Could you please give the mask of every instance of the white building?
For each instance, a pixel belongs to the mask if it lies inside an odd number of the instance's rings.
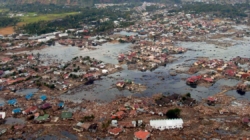
[[[67,37],[69,35],[66,33],[62,33],[57,36],[61,37]]]
[[[0,117],[1,119],[5,119],[6,115],[6,112],[0,112]]]
[[[119,21],[114,21],[114,26],[118,26],[119,25]]]
[[[150,126],[155,129],[158,129],[162,131],[166,129],[171,129],[180,128],[178,129],[183,128],[183,120],[181,119],[164,119],[162,120],[150,120]]]
[[[57,37],[55,36],[47,36],[46,39],[48,40],[55,39]]]
[[[108,74],[108,70],[104,69],[102,71],[103,74]]]
[[[43,39],[39,39],[36,41],[41,42],[47,42],[49,40],[45,38],[41,38]]]

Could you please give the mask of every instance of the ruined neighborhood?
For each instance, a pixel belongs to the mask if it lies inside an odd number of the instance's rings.
[[[250,59],[249,55],[250,35],[249,19],[250,13],[249,9],[243,12],[249,16],[224,17],[217,14],[206,12],[199,13],[183,11],[178,11],[182,5],[178,4],[150,3],[145,2],[137,6],[132,6],[128,3],[118,4],[96,4],[94,8],[101,9],[113,7],[127,7],[126,10],[133,10],[133,14],[127,16],[135,23],[124,27],[120,26],[126,19],[118,17],[114,20],[108,17],[104,17],[98,21],[82,25],[82,28],[71,28],[43,34],[35,35],[24,33],[16,33],[0,36],[0,139],[37,139],[124,140],[155,140],[166,139],[177,140],[181,139],[190,140],[202,139],[221,140],[225,139],[240,140],[248,140],[250,136],[250,109],[249,105],[250,77]],[[97,28],[96,23],[108,22],[112,20],[113,29],[102,32],[93,33]],[[210,1],[198,1],[209,4]]]

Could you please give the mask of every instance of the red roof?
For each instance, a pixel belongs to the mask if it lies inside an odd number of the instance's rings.
[[[229,76],[234,76],[236,72],[234,70],[230,69],[229,69],[225,71],[225,74]]]
[[[205,81],[208,82],[212,83],[213,81],[213,79],[211,78],[204,78]]]
[[[217,99],[211,96],[210,95],[207,99],[208,101],[212,101],[212,102],[216,100]]]
[[[2,61],[5,62],[9,62],[11,59],[7,57],[6,58],[2,58]]]
[[[243,74],[240,76],[244,79],[248,78],[249,76],[250,78],[250,74]]]
[[[140,131],[142,130],[135,132],[134,134],[137,139],[146,140],[150,137],[150,133],[145,131]]]
[[[110,129],[109,132],[110,134],[117,135],[121,132],[122,132],[122,129],[120,128],[112,128],[114,129]]]
[[[136,110],[131,110],[129,114],[133,116],[137,115],[137,114]]]
[[[242,122],[245,123],[249,123],[250,122],[249,118],[246,117],[242,119]]]
[[[14,80],[10,79],[7,79],[7,84],[10,85],[17,82],[25,80],[25,78],[18,78]]]
[[[85,39],[87,39],[91,37],[92,36],[84,36]]]
[[[117,57],[122,58],[126,57],[123,55],[125,54],[121,54]]]
[[[131,52],[129,55],[129,56],[134,57],[136,56],[136,52]]]
[[[34,116],[37,117],[41,114],[38,113],[35,113]]]
[[[128,110],[124,107],[119,108],[120,111],[126,111]]]
[[[93,74],[89,73],[90,74],[85,74],[84,77],[85,78],[93,77]]]
[[[125,114],[125,112],[124,111],[120,111],[116,113],[117,116],[121,116]]]
[[[192,82],[192,83],[196,82],[196,79],[194,79],[191,77],[187,79],[187,82]]]
[[[65,79],[69,78],[69,74],[65,74],[64,77]]]
[[[23,125],[16,125],[13,127],[17,130],[23,129],[25,126]]]
[[[201,79],[203,77],[201,76],[192,76],[186,80],[189,82],[193,82],[192,83],[197,81]]]
[[[23,112],[28,113],[38,110],[37,109],[37,108],[38,107],[34,106],[32,107],[31,107],[27,109]]]
[[[27,59],[32,60],[34,59],[34,56],[30,55],[27,57]]]
[[[112,117],[113,119],[117,117],[120,119],[122,119],[125,114],[125,112],[123,111],[119,111],[115,113]]]
[[[120,87],[123,87],[125,83],[123,82],[117,82],[117,84],[116,85]]]

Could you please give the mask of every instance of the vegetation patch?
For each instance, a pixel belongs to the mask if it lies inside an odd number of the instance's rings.
[[[35,13],[29,13],[21,18],[21,22],[24,24],[32,23],[40,21],[48,21],[58,19],[63,18],[69,15],[75,15],[79,13],[77,12],[72,12],[68,13],[54,14],[46,14],[38,15]]]
[[[182,111],[178,108],[174,108],[176,109],[172,109],[168,110],[166,114],[167,118],[173,119],[174,118],[179,118],[180,116],[180,112]]]
[[[189,4],[183,5],[183,7],[179,9],[171,10],[168,12],[177,12],[184,11],[190,13],[214,13],[214,15],[225,17],[231,17],[229,18],[238,17],[247,17],[247,15],[244,11],[249,9],[250,7],[250,5],[244,4],[237,4],[233,5],[227,4],[209,4],[201,3],[198,3],[194,4]]]

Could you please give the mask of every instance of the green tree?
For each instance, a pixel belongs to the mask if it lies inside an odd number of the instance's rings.
[[[187,97],[191,97],[191,94],[189,93],[186,94]]]
[[[179,118],[181,110],[178,108],[174,108],[176,109],[171,109],[166,112],[167,119],[168,118],[172,119],[175,118]]]

